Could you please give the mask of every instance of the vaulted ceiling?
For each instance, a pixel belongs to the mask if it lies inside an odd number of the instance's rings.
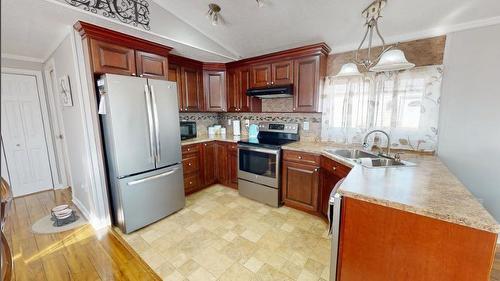
[[[363,19],[360,12],[373,0],[263,0],[265,7],[259,8],[254,0],[148,0],[152,6],[151,17],[152,30],[148,32],[71,7],[63,0],[2,0],[1,15],[2,54],[30,57],[42,61],[55,49],[77,20],[83,20],[173,47],[175,53],[204,61],[225,62],[297,46],[324,41],[328,43],[335,53],[355,49],[359,43],[363,34]],[[380,25],[381,31],[389,43],[440,35],[455,30],[496,23],[500,23],[500,0],[388,0]],[[212,26],[206,16],[209,2],[220,4],[225,24]]]
[[[327,42],[334,52],[355,49],[361,40],[364,22],[360,12],[370,4],[373,0],[263,0],[265,6],[260,9],[254,0],[153,0],[230,51],[241,57],[247,57],[295,46],[323,41]],[[383,16],[380,27],[383,34],[389,42],[440,35],[448,31],[485,21],[495,21],[500,24],[500,0],[388,0],[386,8],[382,12]],[[222,9],[221,13],[226,24],[215,26],[211,25],[205,15],[210,2],[217,3]]]

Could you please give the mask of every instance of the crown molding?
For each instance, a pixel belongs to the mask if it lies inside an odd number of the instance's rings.
[[[41,58],[38,58],[26,56],[12,54],[6,53],[1,53],[1,58],[17,60],[29,62],[42,63],[45,61]]]
[[[426,38],[439,36],[446,35],[450,33],[472,29],[476,28],[489,26],[497,24],[500,24],[500,16],[494,17],[472,21],[451,25],[444,26],[440,26],[416,32],[401,35],[384,37],[385,41],[387,42],[386,45],[394,44],[400,42],[409,41]],[[354,44],[347,44],[334,47],[333,53],[341,53],[356,50],[360,44],[358,43]],[[381,45],[375,45],[371,47],[376,47]]]

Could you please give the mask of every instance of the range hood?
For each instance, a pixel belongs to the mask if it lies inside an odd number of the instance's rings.
[[[261,98],[289,98],[293,96],[293,85],[289,84],[289,85],[274,86],[270,87],[255,88],[251,88],[247,90],[247,96],[249,96]]]

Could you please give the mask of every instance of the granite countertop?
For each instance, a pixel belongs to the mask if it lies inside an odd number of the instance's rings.
[[[199,136],[195,138],[181,141],[181,145],[187,145],[192,144],[201,143],[209,141],[222,141],[235,143],[239,141],[241,138],[241,136],[226,135],[226,136],[217,135],[212,137],[206,136]]]
[[[406,153],[401,155],[401,159],[418,164],[412,167],[367,168],[353,162],[327,152],[327,148],[346,148],[346,146],[332,143],[310,142],[298,142],[283,146],[283,149],[301,151],[323,155],[348,166],[353,168],[338,190],[341,195],[429,217],[493,233],[500,233],[500,225],[468,190],[448,169],[436,156],[422,155],[414,153]]]

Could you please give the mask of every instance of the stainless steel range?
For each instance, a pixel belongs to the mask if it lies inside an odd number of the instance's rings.
[[[261,122],[259,125],[259,132],[257,138],[238,141],[238,182],[239,194],[257,201],[276,207],[281,206],[281,192],[280,188],[281,170],[281,146],[299,140],[298,128],[298,124],[294,123]]]

